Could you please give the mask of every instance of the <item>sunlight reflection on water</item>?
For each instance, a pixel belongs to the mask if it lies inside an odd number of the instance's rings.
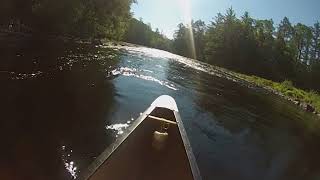
[[[116,132],[116,136],[114,137],[118,137],[118,136],[123,134],[125,129],[127,129],[130,125],[133,120],[134,122],[134,118],[131,118],[131,120],[129,120],[125,123],[120,123],[109,125],[106,126],[106,130],[114,130],[112,131]]]
[[[75,166],[75,162],[71,160],[72,152],[73,150],[72,149],[68,150],[67,149],[65,145],[64,145],[61,147],[62,151],[62,159],[64,163],[65,169],[69,172],[73,179],[76,179],[78,175],[78,173],[79,173],[81,172],[76,169],[78,169],[76,165]]]
[[[144,56],[148,57],[173,60],[183,64],[188,67],[190,67],[193,69],[208,73],[208,74],[220,77],[222,77],[235,82],[237,81],[237,79],[232,72],[228,71],[228,70],[209,65],[205,63],[188,58],[180,56],[180,55],[173,54],[169,52],[161,50],[143,47],[129,46],[112,46],[110,45],[105,47],[110,48],[121,50],[125,50],[128,53],[139,56]],[[155,65],[160,68],[163,66],[159,65]]]
[[[124,130],[129,127],[129,124],[125,123],[123,124],[119,123],[121,124],[115,124],[107,126],[106,127],[107,130],[112,130],[116,131],[116,137],[119,137],[117,136],[123,134]]]

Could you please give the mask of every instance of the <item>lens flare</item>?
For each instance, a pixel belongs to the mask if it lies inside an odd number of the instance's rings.
[[[188,34],[189,38],[188,38],[190,42],[188,42],[190,46],[191,50],[190,48],[191,54],[193,59],[197,59],[196,54],[195,46],[194,37],[192,25],[192,19],[191,4],[190,0],[178,0],[179,2],[179,6],[181,9],[183,16],[184,24],[186,24],[188,29]]]

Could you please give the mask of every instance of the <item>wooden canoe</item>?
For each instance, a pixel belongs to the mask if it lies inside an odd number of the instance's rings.
[[[200,173],[182,122],[179,113],[175,100],[171,96],[163,95],[156,99],[147,110],[126,129],[124,134],[120,137],[103,152],[89,167],[80,177],[80,179],[101,180],[188,180],[201,180]],[[165,141],[158,141],[155,134],[161,133],[165,130],[166,136]]]

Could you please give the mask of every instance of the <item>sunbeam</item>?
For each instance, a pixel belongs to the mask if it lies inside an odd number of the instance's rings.
[[[197,58],[196,54],[194,38],[192,24],[192,17],[191,4],[190,0],[178,0],[179,2],[179,6],[183,14],[183,19],[185,24],[187,25],[188,29],[189,42],[191,54],[193,59],[195,59]]]

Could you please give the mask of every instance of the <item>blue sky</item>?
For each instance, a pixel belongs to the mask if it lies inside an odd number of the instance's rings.
[[[231,5],[236,12],[237,16],[241,16],[245,11],[248,11],[252,17],[260,19],[273,19],[276,24],[282,20],[284,16],[288,17],[292,23],[301,22],[308,25],[313,25],[316,21],[320,21],[320,0],[138,0],[138,4],[132,5],[132,10],[135,18],[142,18],[144,22],[151,24],[153,28],[159,28],[164,34],[170,38],[172,38],[175,30],[179,23],[188,21],[186,16],[190,16],[193,20],[201,19],[208,23],[215,17],[218,12],[224,13]]]

